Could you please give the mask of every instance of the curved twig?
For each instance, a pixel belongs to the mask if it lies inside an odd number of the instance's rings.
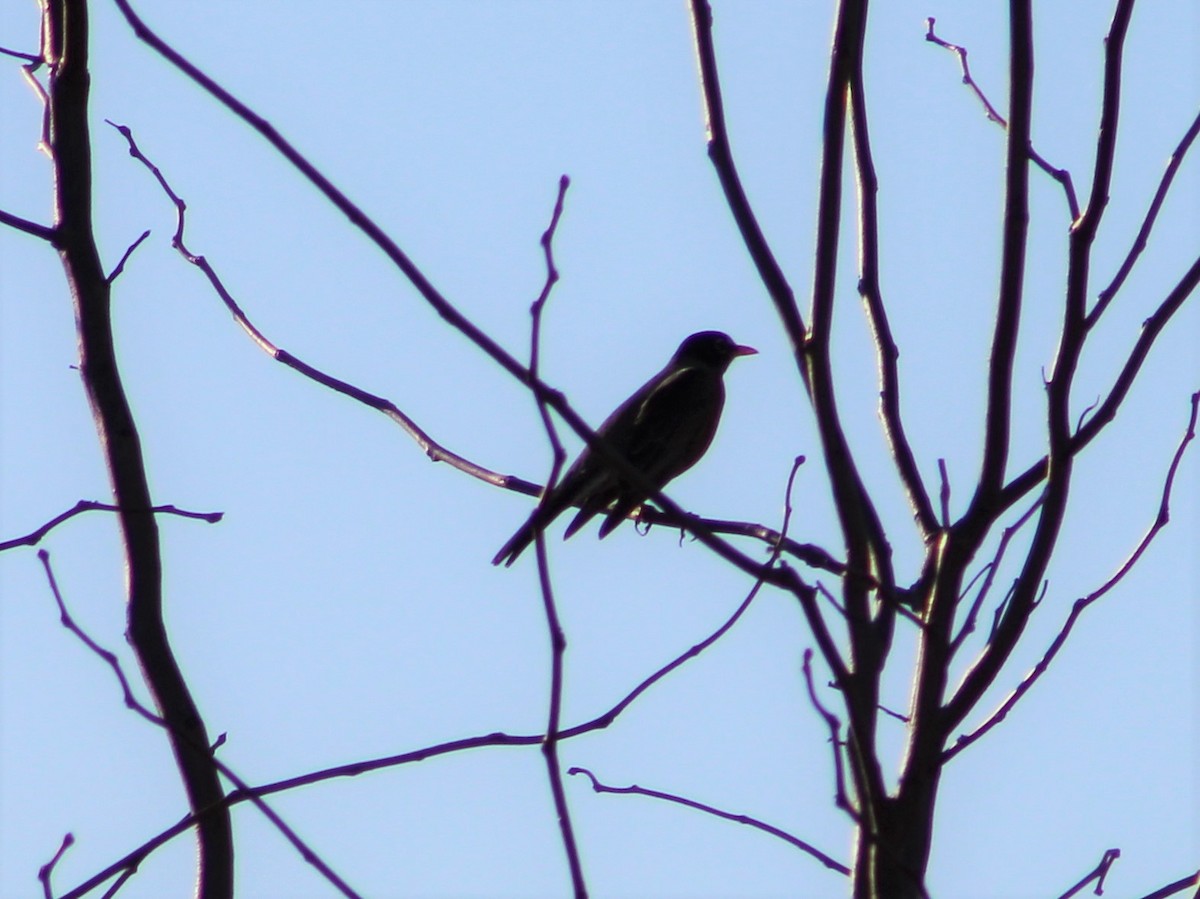
[[[598,793],[626,794],[639,795],[682,805],[707,814],[749,826],[777,837],[804,851],[828,868],[846,876],[850,875],[850,869],[801,839],[778,828],[750,816],[728,812],[678,795],[633,785],[626,787],[616,787],[604,784],[587,768],[576,766],[569,769],[568,774],[586,776],[591,782],[593,790]]]

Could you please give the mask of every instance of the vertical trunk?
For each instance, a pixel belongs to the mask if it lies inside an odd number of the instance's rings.
[[[876,804],[874,811],[874,833],[859,831],[853,870],[853,899],[929,899],[924,883],[931,850],[934,812],[940,772],[935,768],[921,783],[905,785],[898,798],[887,798]]]

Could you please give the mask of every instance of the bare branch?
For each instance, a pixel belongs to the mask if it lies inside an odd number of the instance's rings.
[[[35,64],[39,64],[43,61],[39,55],[31,54],[3,47],[0,47],[0,54],[9,56],[24,60],[29,63]]]
[[[967,636],[974,632],[978,614],[991,588],[1010,541],[1025,525],[1031,519],[1033,514],[1041,505],[1040,497],[1014,523],[1004,529],[992,559],[984,567],[980,573],[986,572],[986,577],[970,607],[957,636],[951,641],[950,650],[951,656],[956,653]]]
[[[88,511],[101,511],[118,512],[119,508],[115,505],[82,500],[69,510],[55,517],[27,535],[0,542],[0,552],[21,546],[33,546],[40,542],[51,530],[73,517]],[[171,514],[186,518],[201,520],[211,524],[222,520],[224,513],[220,512],[202,513],[182,510],[172,505],[153,506],[150,511],[159,514]]]
[[[46,123],[47,146],[54,172],[56,244],[74,303],[79,352],[79,368],[114,496],[126,570],[127,634],[160,715],[171,725],[166,730],[192,812],[199,814],[221,802],[224,792],[211,752],[204,721],[170,646],[163,614],[162,561],[158,531],[138,429],[123,386],[113,338],[110,285],[102,269],[92,218],[93,186],[88,104],[90,88],[87,5],[65,0],[50,0],[42,4],[42,54],[50,71]],[[228,812],[223,808],[199,816],[197,824],[198,857],[196,895],[200,899],[222,899],[233,892],[233,836]],[[27,78],[40,90],[39,84],[27,67]]]
[[[1104,86],[1092,185],[1087,206],[1075,221],[1072,238],[1089,245],[1094,238],[1108,203],[1118,133],[1123,53],[1125,40],[1135,0],[1118,0],[1105,44]]]
[[[806,649],[803,656],[802,669],[810,702],[826,724],[829,731],[829,740],[833,757],[835,773],[835,804],[857,823],[861,824],[862,820],[859,811],[847,792],[842,754],[843,746],[840,736],[841,724],[837,717],[822,704],[816,693],[811,667],[812,649]]]
[[[1094,415],[1071,437],[1070,453],[1076,456],[1115,418],[1158,336],[1200,283],[1200,257],[1196,258],[1188,270],[1151,316],[1143,322],[1140,334],[1108,393]],[[1047,476],[1048,459],[1044,457],[1008,482],[999,499],[1001,509],[1008,508]]]
[[[788,335],[792,348],[798,359],[805,346],[806,330],[795,300],[794,292],[774,255],[749,202],[737,171],[725,122],[724,109],[712,35],[713,17],[708,0],[690,0],[690,11],[708,134],[708,153],[723,189],[729,207],[739,231]]]
[[[106,279],[110,284],[123,272],[125,264],[132,254],[151,234],[150,230],[145,230],[126,250],[118,263]]]
[[[850,869],[801,839],[753,817],[729,812],[673,794],[632,785],[625,787],[615,787],[604,784],[587,768],[576,766],[569,769],[568,773],[572,775],[584,775],[589,779],[595,792],[604,793],[640,795],[681,805],[714,816],[752,827],[777,837],[804,851],[828,868],[846,876],[850,875]]]
[[[1096,880],[1095,895],[1102,895],[1104,882],[1111,867],[1120,856],[1120,849],[1107,849],[1095,869],[1059,897],[1059,899],[1070,899],[1091,882]]]
[[[54,869],[65,853],[73,844],[75,839],[72,833],[68,832],[64,836],[59,846],[50,861],[40,867],[37,877],[42,884],[44,899],[53,899],[53,892],[51,881]]]
[[[38,551],[38,557],[42,564],[51,590],[59,610],[61,623],[93,652],[111,668],[121,687],[125,706],[156,726],[167,728],[167,724],[163,717],[152,712],[134,696],[131,687],[115,654],[103,648],[78,626],[66,607],[51,566],[49,553],[43,549]]]
[[[438,756],[488,747],[543,745],[545,734],[519,735],[494,733],[439,744],[400,754],[333,767],[254,788],[243,786],[226,798],[224,805],[231,806],[260,797],[342,777],[352,777],[373,771],[421,761]],[[747,610],[765,583],[759,579],[733,614],[709,636],[645,679],[610,709],[590,720],[558,732],[559,742],[606,728],[643,693],[689,660],[697,657],[727,633]],[[62,899],[76,899],[120,870],[136,865],[154,850],[188,829],[197,819],[192,815],[154,837],[87,881]],[[803,457],[799,457],[794,464],[787,484],[783,530],[787,530],[792,512],[790,497],[796,474]]]
[[[160,170],[141,153],[126,126],[114,125],[130,144],[130,154],[147,166],[176,206],[178,224],[173,242],[187,260],[201,269],[238,323],[262,350],[279,362],[323,385],[384,413],[404,429],[433,461],[446,461],[457,469],[495,486],[537,496],[543,491],[540,486],[511,475],[502,475],[477,465],[439,445],[411,419],[390,402],[324,373],[277,347],[251,323],[204,257],[191,253],[182,242],[183,216],[187,205],[170,188]],[[687,529],[702,543],[746,573],[756,577],[764,570],[762,565],[715,536],[704,524],[704,520],[690,515],[649,482],[645,475],[598,436],[566,401],[564,396],[536,378],[531,378],[526,370],[513,360],[520,380],[539,398],[556,411],[587,445],[662,508],[672,521]],[[770,582],[787,590],[803,589],[799,580],[789,569],[779,569],[767,575]]]
[[[970,87],[983,106],[988,119],[1004,128],[1008,126],[1006,119],[997,111],[971,74],[967,59],[968,50],[964,47],[945,41],[934,33],[935,18],[929,17],[926,21],[927,29],[926,40],[953,53],[959,58],[963,83]],[[1029,158],[1047,174],[1061,185],[1064,191],[1072,221],[1077,220],[1080,211],[1072,179],[1068,170],[1053,166],[1030,145],[1029,150]]]
[[[946,463],[944,458],[938,457],[938,467],[941,486],[939,497],[940,501],[941,523],[943,527],[950,527],[950,514],[949,507],[951,495],[951,488]]]
[[[169,732],[178,726],[169,719],[155,714],[134,696],[129,682],[116,655],[98,644],[74,621],[67,608],[50,565],[49,554],[44,548],[38,554],[60,613],[61,623],[110,667],[122,688],[125,706],[149,722]],[[362,898],[319,857],[258,795],[247,795],[248,799],[267,817],[307,862],[315,868],[347,897]],[[123,870],[125,879],[131,875],[151,849],[139,854],[132,854],[100,877],[89,881],[93,886]],[[177,834],[195,824],[203,825],[205,819],[221,813],[227,814],[228,801],[224,798],[216,805],[192,814]],[[191,747],[209,754],[215,767],[241,790],[249,790],[248,785],[226,765],[215,758],[207,747]],[[67,893],[62,899],[82,895],[93,887],[86,886]],[[49,889],[49,873],[46,868],[51,868],[58,858],[57,854],[54,861],[41,869],[47,874],[42,883]],[[224,741],[223,734],[212,749]],[[59,856],[69,843],[65,841]],[[190,735],[184,734],[181,739],[190,739]]]
[[[954,745],[942,754],[943,761],[947,762],[1004,720],[1012,709],[1045,672],[1068,638],[1077,620],[1088,607],[1115,587],[1134,567],[1157,535],[1166,525],[1170,519],[1169,505],[1176,473],[1189,443],[1195,438],[1198,406],[1200,408],[1200,391],[1191,395],[1191,409],[1187,429],[1175,452],[1167,472],[1157,513],[1154,521],[1130,555],[1104,584],[1088,595],[1076,600],[1066,621],[1042,658],[1000,705],[983,723],[968,734],[959,736]]]
[[[1011,6],[1010,79],[1010,114],[1007,129],[1003,230],[999,295],[988,370],[987,408],[985,423],[985,444],[979,479],[979,489],[972,501],[970,515],[1000,490],[1009,453],[1012,381],[1012,373],[1021,316],[1028,228],[1028,175],[1033,79],[1032,13],[1028,3],[1015,3]]]
[[[1148,244],[1148,239],[1180,165],[1200,131],[1200,114],[1199,112],[1171,156],[1134,242],[1112,281],[1099,293],[1097,303],[1087,317],[1087,325],[1090,329],[1095,325],[1124,283],[1137,260]]]
[[[1143,899],[1165,899],[1196,886],[1198,892],[1192,895],[1192,899],[1200,899],[1200,871],[1197,871],[1140,898]]]
[[[56,230],[52,227],[45,226],[25,219],[0,209],[0,224],[2,224],[52,243],[56,240]]]
[[[559,829],[571,876],[574,895],[579,899],[584,899],[588,894],[564,788],[558,750],[563,682],[563,670],[567,641],[558,615],[550,578],[544,530],[540,529],[534,533],[539,583],[547,629],[551,646],[551,672],[546,729],[542,743],[542,750],[559,825]],[[559,277],[554,261],[552,243],[562,212],[569,179],[565,175],[560,178],[557,198],[549,225],[541,237],[547,272],[544,286],[531,308],[531,349],[530,376],[539,378],[541,322],[546,303]],[[552,449],[552,464],[544,497],[551,495],[564,463],[566,455],[544,398],[539,396],[537,400],[538,411]]]
[[[893,459],[924,541],[928,542],[939,528],[932,504],[903,425],[898,367],[899,350],[892,334],[880,282],[877,192],[878,184],[870,143],[864,81],[861,64],[853,67],[849,83],[853,145],[858,188],[860,263],[859,292],[864,301],[875,344],[880,380],[880,414]]]

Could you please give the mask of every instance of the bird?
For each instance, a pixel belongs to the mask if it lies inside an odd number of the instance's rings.
[[[758,353],[754,348],[738,344],[721,331],[702,331],[686,337],[665,367],[613,411],[595,433],[645,475],[646,480],[659,489],[695,464],[706,452],[717,430],[725,399],[723,376],[734,358]],[[538,534],[571,505],[581,508],[563,533],[566,540],[595,516],[605,511],[606,519],[600,524],[599,537],[604,538],[648,498],[647,492],[626,482],[601,455],[586,446],[564,476],[495,556],[491,564],[511,566]]]

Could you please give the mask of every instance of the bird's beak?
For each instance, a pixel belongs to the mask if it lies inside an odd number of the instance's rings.
[[[743,345],[736,345],[733,350],[733,357],[752,355],[759,353],[755,348]]]

